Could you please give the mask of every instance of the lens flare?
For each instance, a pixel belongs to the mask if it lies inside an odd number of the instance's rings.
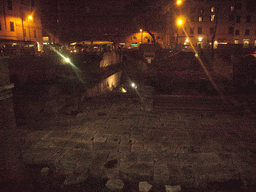
[[[75,73],[76,73],[77,77],[78,77],[82,84],[85,84],[85,80],[84,82],[83,77],[81,77],[81,70],[72,63],[70,59],[66,57],[53,47],[51,47],[53,51],[63,58],[69,65],[70,63],[70,65]]]
[[[206,68],[197,51],[193,45],[193,44],[186,31],[182,25],[182,29],[185,35],[188,39],[191,46],[200,64],[209,80],[214,87],[219,93],[225,103],[225,99],[224,96],[222,92],[219,88],[215,82]]]
[[[65,62],[70,63],[71,62],[69,58],[64,58]]]

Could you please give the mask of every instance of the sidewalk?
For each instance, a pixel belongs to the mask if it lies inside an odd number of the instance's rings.
[[[74,117],[59,115],[52,117],[46,116],[28,125],[21,126],[23,142],[22,149],[23,159],[26,164],[46,164],[59,174],[66,175],[73,183],[87,179],[88,174],[94,177],[125,180],[137,182],[147,181],[153,185],[180,185],[182,189],[188,188],[205,189],[216,182],[242,182],[242,187],[249,189],[255,186],[256,169],[255,164],[256,155],[255,140],[256,136],[255,125],[255,118],[238,115],[235,111],[215,110],[208,109],[204,111],[190,109],[184,110],[164,108],[164,103],[155,101],[155,110],[151,112],[144,112],[140,110],[140,103],[136,96],[122,95],[111,93],[109,97],[95,97],[85,103],[83,112]],[[193,99],[187,102],[193,103]]]

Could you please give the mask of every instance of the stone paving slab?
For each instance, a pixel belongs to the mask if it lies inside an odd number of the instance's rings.
[[[172,185],[191,186],[200,186],[209,181],[225,181],[233,179],[242,179],[245,184],[255,184],[255,148],[255,139],[256,135],[254,119],[236,115],[230,112],[217,111],[213,113],[197,112],[170,111],[158,112],[144,112],[130,100],[126,98],[119,104],[106,104],[96,109],[87,111],[74,117],[64,116],[58,116],[51,119],[37,122],[37,130],[22,128],[23,145],[21,146],[25,163],[47,163],[55,166],[57,171],[64,174],[69,174],[75,172],[89,171],[93,176],[141,181],[145,180]],[[108,162],[117,162],[110,168],[105,167]]]

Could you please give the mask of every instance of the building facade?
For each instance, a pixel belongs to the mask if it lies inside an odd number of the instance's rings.
[[[42,48],[42,28],[40,14],[39,10],[37,6],[37,0],[0,0],[0,39],[20,40],[25,41],[36,41],[38,46],[39,52]]]
[[[176,40],[180,45],[184,45],[189,44],[188,37],[194,45],[199,45],[202,47],[206,47],[211,46],[212,42],[213,42],[216,48],[218,44],[240,44],[244,47],[256,47],[256,0],[186,0],[180,8],[180,11],[178,17],[181,17],[184,22],[182,26],[177,27]]]
[[[153,39],[149,33],[145,31],[141,30],[136,33],[132,33],[128,35],[123,38],[123,42],[119,42],[124,45],[125,45],[126,48],[134,48],[139,47],[140,44],[153,44]],[[155,36],[155,43],[160,45],[161,47],[166,48],[166,37],[165,33],[158,32],[152,31],[152,32]]]

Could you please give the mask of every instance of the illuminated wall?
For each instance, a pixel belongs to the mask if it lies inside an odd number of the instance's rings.
[[[245,45],[249,43],[253,47],[256,39],[256,11],[255,13],[256,5],[256,0],[238,0],[220,1],[198,0],[187,0],[181,5],[180,9],[184,18],[185,23],[183,27],[194,44],[198,44],[202,43],[204,47],[205,46],[210,43],[213,36],[215,27],[217,29],[215,39],[217,43],[243,44]],[[186,37],[181,27],[177,28],[178,32],[178,36],[177,36],[179,44],[184,44]],[[218,15],[217,26],[216,25],[216,18]]]
[[[122,72],[120,71],[103,80],[99,83],[93,87],[88,89],[87,93],[87,97],[91,97],[98,96],[107,92],[111,92],[114,89],[119,85],[121,80],[121,76]]]
[[[0,6],[0,39],[4,39],[23,40],[27,41],[29,40],[38,42],[39,46],[40,50],[42,46],[42,28],[40,15],[39,11],[36,6],[36,2],[35,0],[33,4],[30,3],[33,1],[29,1],[11,0],[13,1],[2,0]]]
[[[142,31],[143,32],[134,33],[130,35],[125,38],[126,47],[138,47],[141,43],[144,44],[149,44],[153,43],[153,39],[148,32]],[[166,35],[165,35],[161,33],[152,32],[155,36],[156,43],[159,43],[162,47],[166,46]]]

